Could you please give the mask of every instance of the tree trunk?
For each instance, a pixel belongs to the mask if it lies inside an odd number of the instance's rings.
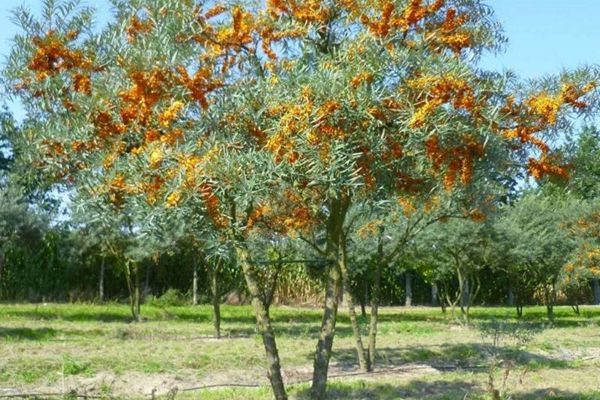
[[[406,272],[405,270],[405,307],[411,307],[412,305],[412,277],[411,272],[407,270]]]
[[[365,351],[362,340],[362,336],[356,314],[354,298],[351,292],[350,281],[347,263],[347,257],[345,245],[345,239],[342,234],[340,248],[341,246],[341,258],[339,264],[343,282],[344,295],[347,305],[352,329],[355,341],[357,356],[359,363],[359,367],[361,371],[366,372],[370,371],[370,366],[365,355]]]
[[[576,302],[570,306],[572,307],[572,308],[575,314],[579,316],[580,314],[580,308],[578,302]]]
[[[268,372],[268,376],[276,400],[287,400],[287,396],[281,371],[281,365],[275,338],[274,332],[272,328],[268,309],[263,302],[257,276],[253,268],[248,251],[245,247],[244,243],[240,243],[242,239],[238,237],[236,241],[236,251],[237,259],[241,267],[251,296],[258,329],[262,337],[265,350],[267,356]]]
[[[431,288],[431,306],[435,307],[436,306],[438,305],[438,288],[436,283],[432,283]]]
[[[129,294],[129,299],[132,315],[134,322],[141,322],[140,313],[139,290],[139,273],[137,263],[133,262],[134,266],[132,272],[131,265],[132,261],[125,261],[125,268],[126,278]]]
[[[547,316],[549,320],[549,321],[553,322],[554,321],[553,304],[548,304],[546,305],[547,311]]]
[[[517,317],[520,318],[523,316],[523,305],[519,303],[517,303],[516,308],[517,313]]]
[[[376,343],[378,319],[378,309],[380,300],[381,276],[382,265],[384,261],[383,246],[383,240],[384,228],[380,226],[378,241],[377,254],[378,254],[374,272],[373,289],[371,299],[371,310],[368,341],[368,354],[369,366],[371,370],[374,368],[376,359]]]
[[[141,321],[140,296],[140,278],[139,263],[135,261],[134,265],[135,283],[135,306],[136,310],[137,320],[139,322]]]
[[[194,306],[198,305],[198,273],[197,266],[194,266],[193,271],[192,292],[192,305]]]
[[[192,256],[193,277],[192,282],[192,305],[194,306],[198,305],[198,268],[197,257],[194,250],[194,254]]]
[[[105,265],[106,257],[103,256],[101,262],[100,268],[100,272],[98,286],[98,290],[99,302],[100,304],[104,303],[104,283],[105,269]]]
[[[325,399],[328,368],[335,331],[335,327],[337,316],[338,303],[342,286],[340,268],[336,263],[328,267],[327,285],[325,299],[324,311],[317,348],[315,353],[314,366],[312,385],[312,399],[317,400],[321,400]]]
[[[317,347],[315,352],[313,376],[311,390],[311,398],[314,400],[324,400],[326,397],[326,389],[328,368],[334,339],[339,299],[342,292],[342,279],[338,259],[338,254],[340,246],[340,238],[344,221],[345,215],[349,205],[349,201],[338,199],[331,202],[331,207],[327,227],[328,239],[326,253],[326,258],[329,263],[328,267],[325,300],[323,315]]]
[[[549,320],[549,321],[553,322],[554,320],[554,305],[556,302],[556,296],[555,283],[553,282],[550,287],[546,286],[545,291],[546,289],[546,300],[547,316]]]
[[[221,324],[220,307],[220,299],[218,281],[218,272],[219,264],[208,267],[210,280],[211,298],[213,309],[212,321],[213,323],[214,336],[217,338],[221,338],[220,322]]]
[[[600,279],[596,278],[592,279],[593,296],[593,300],[595,305],[600,305]]]
[[[463,275],[461,279],[463,280],[461,287],[461,296],[460,303],[461,311],[464,315],[465,314],[467,313],[467,309],[469,305],[470,301],[470,283],[467,274]]]

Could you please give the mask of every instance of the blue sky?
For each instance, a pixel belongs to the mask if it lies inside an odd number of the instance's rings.
[[[486,57],[483,62],[483,66],[496,70],[510,69],[526,79],[559,72],[564,68],[573,68],[586,64],[600,64],[600,0],[488,0],[488,4],[495,10],[498,19],[502,24],[509,41],[506,51],[499,55]],[[10,50],[10,39],[17,30],[10,21],[10,10],[22,4],[35,11],[40,8],[43,0],[0,0],[0,57],[3,63],[5,57]],[[87,2],[96,5],[106,15],[107,11],[106,0]],[[22,113],[18,106],[13,106],[17,119]]]

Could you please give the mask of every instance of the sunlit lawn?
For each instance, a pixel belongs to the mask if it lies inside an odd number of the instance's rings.
[[[246,306],[224,306],[222,312],[223,339],[212,339],[211,308],[207,306],[158,308],[146,306],[141,310],[146,320],[142,323],[130,323],[129,308],[123,305],[70,305],[35,305],[0,305],[0,394],[77,392],[119,398],[150,398],[152,391],[161,396],[177,391],[176,399],[270,399],[261,339],[255,332],[252,310]],[[378,370],[368,375],[357,374],[353,341],[346,314],[342,312],[339,319],[331,367],[330,397],[336,399],[486,399],[491,339],[482,337],[478,326],[500,318],[517,324],[514,310],[507,308],[475,308],[472,312],[471,326],[467,328],[435,308],[389,308],[382,311],[378,344]],[[525,308],[524,320],[540,331],[525,345],[506,344],[503,355],[511,364],[505,388],[515,399],[552,398],[575,399],[600,399],[600,307],[582,307],[579,317],[568,307],[558,307],[554,325],[547,324],[543,307]],[[274,306],[272,313],[285,375],[292,398],[306,398],[311,374],[313,354],[321,315],[318,310]],[[200,389],[194,388],[221,384],[264,386]],[[507,369],[500,366],[496,376],[498,389],[502,386],[502,376]]]

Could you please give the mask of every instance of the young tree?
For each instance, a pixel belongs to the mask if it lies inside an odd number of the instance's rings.
[[[499,226],[504,230],[512,246],[508,254],[514,258],[521,282],[517,285],[527,287],[534,287],[541,291],[547,309],[548,319],[553,320],[553,308],[556,302],[559,279],[564,268],[570,260],[578,244],[567,228],[577,219],[582,207],[580,202],[567,196],[547,195],[540,193],[528,193],[512,206],[507,208]]]

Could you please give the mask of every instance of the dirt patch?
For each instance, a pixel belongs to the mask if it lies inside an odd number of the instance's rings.
[[[253,387],[269,385],[265,368],[255,367],[243,370],[230,370],[226,372],[210,373],[201,376],[194,370],[181,370],[176,373],[156,373],[126,372],[118,374],[110,371],[102,371],[91,377],[79,376],[70,376],[51,385],[46,385],[28,388],[20,393],[64,393],[75,392],[80,395],[109,395],[130,397],[139,396],[164,395],[174,391],[185,391],[197,388],[211,388],[225,387],[229,385]],[[330,380],[349,379],[373,380],[385,378],[392,378],[413,379],[434,374],[441,374],[439,370],[427,365],[417,364],[411,364],[381,368],[369,373],[362,373],[358,369],[339,364],[332,364],[329,373]],[[294,384],[310,382],[312,378],[312,366],[284,369],[284,378],[287,384]],[[19,393],[14,388],[10,394]]]

